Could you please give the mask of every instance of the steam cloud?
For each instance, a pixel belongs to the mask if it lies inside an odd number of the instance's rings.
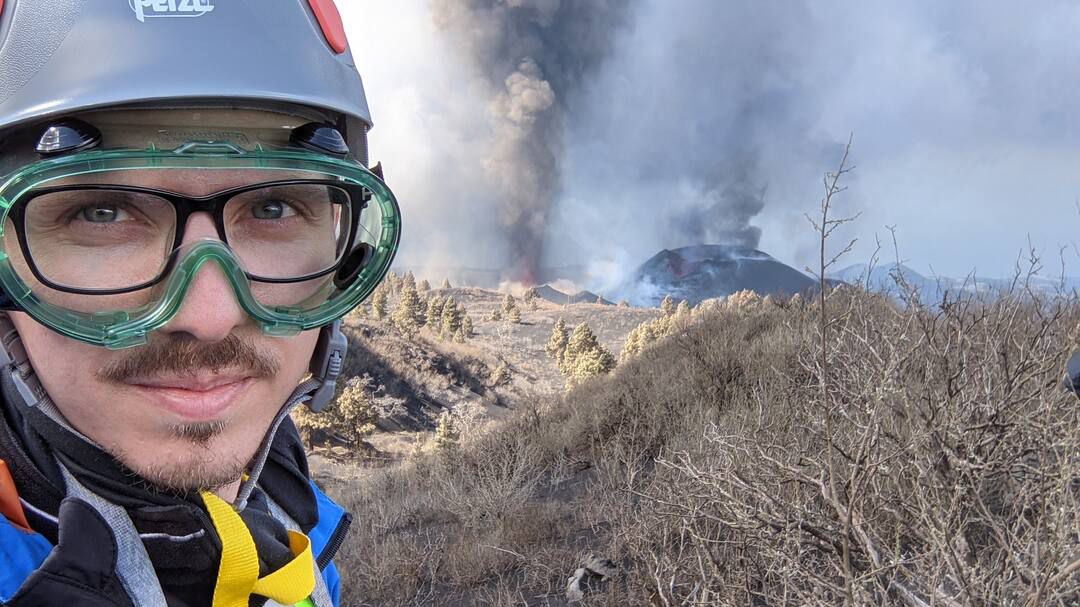
[[[759,248],[762,240],[761,214],[772,205],[805,211],[814,200],[825,158],[831,160],[836,139],[812,130],[819,97],[808,78],[816,68],[810,48],[816,35],[807,8],[799,3],[640,0],[635,7],[635,23],[618,34],[612,56],[597,73],[571,124],[572,139],[568,149],[567,193],[549,225],[551,234],[563,242],[559,264],[570,264],[574,258],[604,259],[607,263],[593,263],[586,278],[591,287],[611,294],[632,269],[659,250],[701,244],[720,244]]]
[[[1074,1],[1052,0],[1035,12],[1018,3],[920,0],[887,5],[805,0],[732,3],[709,0],[402,0],[394,3],[339,2],[377,123],[370,146],[402,203],[406,225],[399,264],[439,278],[452,268],[514,269],[521,278],[541,267],[561,267],[582,286],[609,296],[624,275],[661,249],[701,243],[752,245],[800,269],[813,258],[814,236],[803,215],[818,205],[823,171],[833,169],[852,131],[855,170],[837,213],[863,212],[854,227],[861,242],[849,262],[866,261],[885,225],[899,225],[901,253],[922,271],[964,276],[976,265],[984,274],[1008,274],[1027,234],[1044,251],[1075,241],[1075,198],[1080,189],[1079,83],[1069,77],[1080,57],[1079,10]]]
[[[432,0],[433,19],[439,29],[450,35],[456,49],[473,65],[488,86],[489,109],[494,120],[493,140],[482,163],[496,190],[498,217],[509,245],[511,278],[527,283],[538,280],[549,213],[562,190],[561,161],[564,150],[565,115],[573,105],[584,81],[610,52],[615,31],[627,20],[629,0]]]

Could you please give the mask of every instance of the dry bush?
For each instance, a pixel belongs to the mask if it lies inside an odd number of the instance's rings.
[[[512,417],[449,454],[431,454],[339,494],[359,523],[342,558],[347,605],[558,605],[567,579],[587,550],[614,560],[623,573],[586,599],[586,605],[1077,605],[1080,592],[1080,400],[1061,388],[1062,370],[1073,344],[1068,332],[1080,322],[1080,304],[1074,299],[1043,300],[1018,292],[994,298],[949,300],[934,308],[906,307],[852,288],[830,292],[824,318],[828,328],[822,349],[820,304],[697,313],[677,330],[622,364],[611,375],[583,382],[562,399],[521,405]]]
[[[751,290],[741,290],[729,296],[726,300],[727,307],[735,311],[747,311],[755,308],[761,305],[763,300],[760,295]]]
[[[743,598],[773,604],[825,604],[1066,605],[1078,598],[1078,433],[1076,397],[1059,389],[1061,371],[1070,342],[1063,330],[1076,313],[1075,302],[1041,302],[1010,296],[990,302],[950,301],[936,311],[898,310],[879,298],[845,292],[838,304],[824,370],[816,351],[803,350],[799,365],[812,381],[793,388],[782,416],[768,414],[769,393],[755,393],[746,413],[709,426],[699,444],[672,450],[659,460],[667,482],[648,497],[701,515],[682,532],[711,540],[734,538],[754,553],[761,574]],[[732,581],[726,574],[702,573],[694,583],[701,593],[721,598]],[[679,499],[690,491],[695,500]]]
[[[343,605],[472,605],[514,594],[526,587],[557,598],[564,581],[560,562],[572,562],[579,552],[561,541],[575,531],[571,511],[558,503],[534,501],[537,489],[546,477],[542,458],[520,433],[497,428],[455,448],[421,454],[401,466],[373,473],[360,485],[340,488],[336,496],[348,505],[356,517],[350,537],[336,561],[343,576]]]

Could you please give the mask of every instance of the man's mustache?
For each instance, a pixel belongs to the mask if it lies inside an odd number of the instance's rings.
[[[234,334],[230,334],[223,340],[211,343],[201,342],[189,337],[169,337],[151,340],[145,345],[132,350],[124,357],[108,364],[96,373],[98,378],[110,382],[125,383],[131,380],[165,374],[187,375],[205,371],[213,372],[242,370],[256,377],[269,377],[277,374],[280,368],[280,361]]]

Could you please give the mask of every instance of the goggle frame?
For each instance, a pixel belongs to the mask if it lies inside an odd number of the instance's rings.
[[[0,286],[9,301],[8,308],[23,311],[42,324],[70,338],[115,350],[145,344],[149,334],[167,324],[180,308],[189,285],[204,262],[216,262],[230,282],[239,304],[267,335],[288,336],[326,325],[340,318],[365,300],[385,277],[396,254],[401,238],[401,211],[393,193],[380,178],[365,167],[351,161],[303,149],[270,149],[259,146],[250,151],[211,143],[191,142],[172,150],[93,150],[40,160],[8,175],[0,185]],[[366,206],[376,205],[381,217],[377,242],[367,252],[362,267],[351,268],[345,285],[334,282],[334,290],[292,306],[269,307],[260,303],[251,293],[251,278],[230,248],[220,240],[202,240],[174,254],[171,268],[154,283],[164,283],[159,299],[132,310],[106,310],[90,313],[68,309],[43,301],[17,273],[7,252],[13,237],[22,248],[23,239],[7,232],[7,218],[26,195],[56,180],[113,171],[164,169],[292,171],[326,175],[327,180],[353,193],[362,189],[371,194]],[[338,271],[357,245],[357,230],[353,229]]]

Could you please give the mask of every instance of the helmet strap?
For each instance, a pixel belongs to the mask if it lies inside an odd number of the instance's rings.
[[[25,348],[8,314],[0,311],[0,373],[9,379],[21,403],[14,404],[41,411],[66,431],[78,438],[96,447],[96,443],[72,427],[53,402],[37,377]]]
[[[279,410],[254,457],[247,477],[241,484],[234,506],[238,512],[244,509],[264,466],[278,428],[294,407],[304,403],[314,412],[320,411],[334,398],[337,380],[341,374],[348,345],[347,339],[341,330],[342,321],[338,319],[320,329],[320,334],[312,359],[310,369],[312,376],[300,384]]]
[[[308,408],[314,412],[319,412],[333,399],[337,381],[343,369],[344,362],[348,347],[347,339],[341,330],[342,321],[338,319],[321,329],[318,341],[312,359],[310,369],[313,378],[321,382],[320,386],[307,403]]]

